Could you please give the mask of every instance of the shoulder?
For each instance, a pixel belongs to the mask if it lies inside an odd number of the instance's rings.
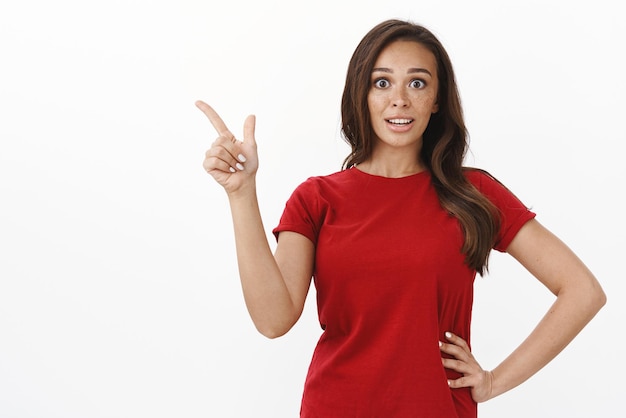
[[[503,184],[487,171],[473,168],[468,168],[463,171],[467,179],[481,193],[494,204],[498,210],[501,222],[499,235],[494,248],[499,251],[505,251],[508,246],[519,230],[526,222],[535,217],[535,214]]]
[[[463,167],[463,173],[468,180],[476,187],[480,187],[483,183],[490,184],[494,182],[499,183],[497,179],[487,171],[483,169],[472,167]]]
[[[341,188],[335,187],[339,184],[343,183],[348,174],[341,171],[329,175],[313,176],[306,179],[297,186],[287,201],[279,224],[273,231],[276,237],[279,231],[288,230],[299,233],[310,239],[313,243],[317,243],[317,236],[327,213],[331,207],[332,203],[337,202],[340,195],[341,197]]]
[[[512,205],[525,207],[519,198],[506,186],[490,173],[482,169],[466,167],[468,168],[464,168],[464,173],[469,182],[480,192],[498,206],[504,205],[508,206]]]
[[[464,174],[468,181],[482,193],[487,195],[504,193],[507,194],[512,194],[508,188],[489,172],[483,169],[471,167],[464,167]]]
[[[296,191],[305,191],[310,192],[315,191],[319,191],[337,188],[350,183],[354,178],[351,168],[325,175],[311,176],[297,186]]]

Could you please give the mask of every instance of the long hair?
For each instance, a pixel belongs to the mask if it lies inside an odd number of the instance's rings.
[[[461,250],[465,255],[465,263],[482,275],[487,271],[490,251],[495,242],[500,225],[500,217],[497,208],[465,178],[463,163],[468,147],[468,134],[465,126],[461,104],[452,65],[447,53],[440,41],[427,28],[410,22],[392,19],[382,22],[369,31],[357,46],[349,63],[341,105],[342,121],[342,136],[351,147],[351,152],[343,162],[343,169],[348,168],[365,161],[371,156],[375,139],[368,106],[368,94],[371,87],[371,73],[376,60],[383,49],[395,40],[407,40],[417,42],[429,49],[436,59],[439,87],[437,100],[439,112],[432,114],[423,136],[423,144],[419,157],[430,173],[432,181],[442,207],[458,219],[464,233],[464,243]]]

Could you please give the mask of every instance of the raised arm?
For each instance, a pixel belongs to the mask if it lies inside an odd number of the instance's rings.
[[[595,315],[606,302],[606,297],[596,278],[577,256],[559,239],[534,219],[524,225],[508,247],[507,252],[520,262],[527,270],[547,287],[557,297],[555,302],[533,331],[518,348],[491,372],[482,370],[468,349],[464,341],[457,336],[451,335],[448,343],[442,344],[442,351],[452,355],[456,358],[444,360],[444,366],[462,372],[464,376],[450,383],[452,388],[471,387],[474,400],[480,402],[493,398],[521,384],[541,369],[563,350]]]
[[[314,250],[313,243],[307,238],[299,234],[290,232],[281,232],[274,256],[271,251],[260,214],[256,192],[256,174],[258,167],[258,157],[255,136],[255,116],[249,116],[244,123],[244,141],[237,140],[216,112],[206,103],[199,101],[195,104],[208,118],[219,135],[206,154],[203,167],[225,190],[228,196],[234,229],[239,272],[246,306],[258,331],[271,339],[285,334],[295,323],[301,315],[310,284],[313,267]]]

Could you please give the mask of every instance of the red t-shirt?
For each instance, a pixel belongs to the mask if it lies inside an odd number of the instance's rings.
[[[314,275],[320,324],[324,330],[315,349],[306,379],[301,407],[301,418],[457,417],[462,418],[476,417],[477,408],[468,389],[449,389],[447,379],[459,378],[459,374],[443,368],[438,342],[445,341],[444,333],[449,330],[469,341],[475,271],[468,267],[460,250],[463,242],[463,234],[457,219],[449,215],[440,205],[427,171],[397,179],[380,177],[352,168],[326,176],[310,178],[298,186],[288,201],[278,226],[273,231],[277,237],[280,231],[293,231],[308,237],[316,246]],[[507,189],[484,172],[471,170],[466,172],[467,178],[498,207],[502,214],[502,227],[494,249],[504,251],[522,225],[535,216]]]

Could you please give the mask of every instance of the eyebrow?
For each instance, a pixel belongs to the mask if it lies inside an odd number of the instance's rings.
[[[431,72],[424,68],[410,68],[407,72],[408,74],[419,73],[425,73],[431,76],[432,78],[432,76]],[[393,73],[393,70],[389,68],[382,67],[380,68],[373,68],[372,72],[376,72]]]

